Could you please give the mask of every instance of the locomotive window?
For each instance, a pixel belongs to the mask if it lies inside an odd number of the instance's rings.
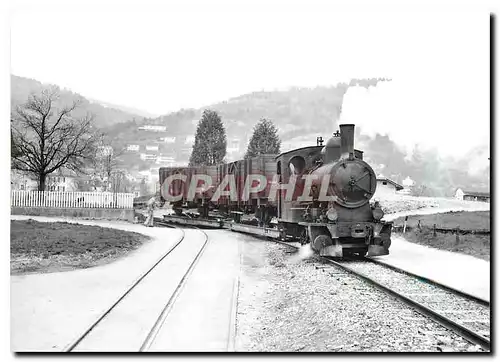
[[[294,156],[289,162],[289,167],[291,174],[296,174],[294,175],[300,174],[304,171],[306,163],[303,157],[299,156]]]
[[[387,185],[387,182],[385,181],[382,182],[383,185]]]

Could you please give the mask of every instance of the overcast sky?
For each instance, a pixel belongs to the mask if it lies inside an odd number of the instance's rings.
[[[374,95],[354,90],[347,95],[343,116],[346,120],[364,124],[369,128],[399,134],[399,142],[407,141],[401,135],[411,129],[411,142],[426,142],[450,151],[486,142],[489,135],[489,16],[487,12],[471,11],[456,13],[446,8],[438,8],[436,14],[426,10],[401,12],[397,11],[361,12],[353,6],[347,7],[289,5],[285,2],[258,6],[203,5],[190,2],[169,6],[143,2],[141,7],[130,2],[125,6],[113,1],[107,3],[88,1],[72,9],[53,1],[42,6],[32,2],[19,2],[13,9],[11,17],[11,73],[66,87],[85,96],[161,114],[187,107],[200,107],[253,91],[295,86],[333,85],[340,80],[367,77],[389,77],[394,80],[392,85]],[[447,145],[439,144],[438,135],[443,135],[446,130],[455,140]],[[368,122],[371,113],[374,120]]]

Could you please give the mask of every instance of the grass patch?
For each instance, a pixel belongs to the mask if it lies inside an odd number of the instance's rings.
[[[436,227],[449,228],[455,228],[459,226],[461,230],[490,230],[490,211],[478,211],[476,212],[453,212],[429,215],[423,215],[409,216],[407,224],[414,229],[405,233],[394,233],[394,235],[398,235],[411,242],[453,252],[458,252],[480,258],[484,260],[490,260],[490,247],[491,235],[479,235],[471,234],[459,235],[458,243],[455,234],[437,232],[435,237],[432,228],[435,223]],[[394,225],[402,225],[404,222],[404,217],[394,220]],[[416,227],[419,220],[421,220],[422,230],[418,230]]]
[[[81,268],[86,268],[110,262],[136,248],[149,239],[149,237],[137,233],[102,227],[61,222],[48,223],[31,220],[11,220],[11,274],[18,274],[35,272],[39,273],[70,270]]]
[[[422,215],[408,216],[408,220],[407,225],[411,227],[416,227],[420,219],[422,225],[431,227],[436,223],[436,227],[451,228],[455,228],[458,226],[463,230],[490,230],[490,211],[481,211],[469,212],[461,211],[459,212],[455,212],[441,213],[429,215]],[[405,217],[401,217],[394,220],[394,225],[403,225]]]

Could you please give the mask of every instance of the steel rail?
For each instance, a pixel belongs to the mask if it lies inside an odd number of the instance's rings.
[[[479,297],[475,296],[441,283],[435,280],[407,271],[396,266],[391,265],[377,259],[368,258],[364,258],[359,260],[370,262],[387,268],[397,272],[403,274],[413,277],[419,280],[447,291],[451,293],[473,301],[486,307],[490,307],[490,302],[486,300]]]
[[[197,264],[206,248],[208,241],[208,235],[202,230],[198,229],[204,236],[205,239],[203,244],[195,258],[191,263],[188,269],[184,275],[166,304],[163,309],[141,346],[138,352],[146,352],[151,346],[156,338],[167,318],[175,302],[180,294],[193,270],[195,265]]]
[[[487,351],[491,351],[491,344],[490,339],[480,335],[466,327],[457,323],[429,308],[391,289],[359,272],[331,259],[315,255],[314,256],[317,260],[334,265],[354,275],[380,290],[394,297],[398,300],[409,306],[421,314],[433,320],[445,328],[454,332],[470,342],[480,346]],[[273,241],[290,247],[296,249],[300,248],[282,241],[273,240]]]
[[[126,290],[120,297],[93,322],[90,326],[86,328],[84,332],[72,342],[64,348],[62,352],[70,352],[74,350],[97,325],[129,294],[137,285],[159,265],[176,247],[182,243],[185,237],[185,233],[183,229],[178,229],[182,232],[181,236],[173,246],[166,252],[144,273],[129,287]]]

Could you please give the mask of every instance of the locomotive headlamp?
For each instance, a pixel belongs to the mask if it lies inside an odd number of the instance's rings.
[[[336,221],[338,218],[338,214],[335,208],[331,207],[327,212],[326,215],[328,219],[328,220],[332,221]]]
[[[382,209],[378,206],[372,210],[372,212],[373,218],[378,221],[382,219],[384,215],[384,213]]]

